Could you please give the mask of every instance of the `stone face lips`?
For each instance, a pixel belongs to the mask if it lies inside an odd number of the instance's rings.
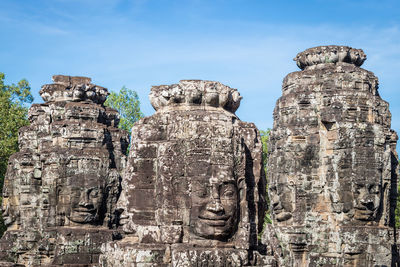
[[[277,102],[274,112],[274,125],[270,135],[268,168],[269,186],[273,224],[282,250],[281,264],[285,266],[333,266],[366,266],[375,265],[390,266],[392,259],[393,231],[393,203],[396,172],[393,168],[397,161],[393,147],[397,140],[390,129],[391,116],[386,102],[381,99],[378,93],[378,79],[370,72],[359,67],[366,58],[362,50],[338,46],[312,48],[298,54],[295,59],[302,71],[292,73],[285,77],[282,88],[282,96]]]
[[[182,81],[177,85],[153,87],[149,97],[158,112],[137,122],[132,129],[134,133],[126,170],[122,183],[122,193],[117,205],[122,212],[120,223],[125,233],[125,238],[120,241],[107,244],[103,248],[102,264],[106,266],[152,263],[158,266],[196,266],[204,261],[213,266],[239,266],[249,263],[249,258],[253,257],[251,250],[257,248],[257,235],[261,229],[264,215],[264,207],[265,179],[262,173],[261,144],[258,131],[253,124],[241,122],[233,112],[239,105],[240,96],[236,90],[216,82],[202,81]]]
[[[118,116],[115,110],[106,108],[102,105],[108,94],[107,89],[91,84],[91,78],[53,75],[54,83],[42,87],[40,93],[46,103],[32,105],[29,111],[30,126],[21,128],[19,132],[19,141],[20,151],[10,157],[3,193],[3,213],[8,229],[0,243],[1,249],[0,255],[2,259],[32,266],[42,265],[87,264],[97,263],[101,243],[112,239],[112,233],[109,227],[115,226],[115,209],[120,190],[121,175],[126,163],[126,150],[129,142],[127,133],[118,129]]]

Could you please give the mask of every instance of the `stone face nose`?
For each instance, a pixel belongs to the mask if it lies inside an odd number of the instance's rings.
[[[9,214],[9,206],[8,202],[7,204],[3,204],[2,202],[1,209],[3,217],[6,216],[10,215]]]
[[[94,206],[92,202],[87,198],[88,199],[84,199],[79,202],[79,206],[87,208],[93,208]]]
[[[375,205],[376,202],[380,200],[379,199],[378,196],[374,195],[364,194],[361,198],[360,200],[361,204],[367,208],[369,210],[373,210],[377,208]]]
[[[115,210],[116,213],[121,214],[124,212],[124,208],[119,207],[118,206]]]
[[[223,206],[218,198],[217,200],[213,200],[213,201],[208,203],[206,206],[206,210],[215,213],[222,214],[224,210]]]

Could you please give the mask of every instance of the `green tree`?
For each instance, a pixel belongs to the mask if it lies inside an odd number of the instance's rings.
[[[265,130],[267,131],[261,130],[260,131],[261,139],[263,150],[263,164],[265,172],[266,173],[267,173],[267,169],[268,155],[268,142],[270,131],[270,129]]]
[[[270,129],[265,130],[267,131],[261,130],[260,131],[262,146],[263,150],[262,151],[263,161],[263,165],[265,173],[267,179],[266,192],[266,200],[268,209],[265,216],[264,220],[264,224],[269,223],[269,224],[272,223],[270,215],[270,208],[269,210],[270,203],[268,195],[268,174],[267,170],[268,154],[268,141],[270,133]]]
[[[29,124],[27,117],[28,107],[24,106],[34,100],[30,90],[31,89],[29,83],[24,79],[15,84],[7,85],[4,82],[5,77],[4,73],[0,73],[0,197],[3,188],[4,178],[7,167],[8,160],[10,155],[18,151],[18,131],[21,127]],[[1,214],[1,209],[0,212],[0,237],[5,230],[5,228]],[[0,198],[0,204],[1,202],[1,196]]]
[[[111,92],[107,99],[105,103],[106,106],[116,109],[120,115],[120,121],[119,128],[126,130],[130,133],[133,125],[138,120],[144,116],[140,109],[140,103],[139,98],[136,92],[127,88],[123,85],[119,93]]]

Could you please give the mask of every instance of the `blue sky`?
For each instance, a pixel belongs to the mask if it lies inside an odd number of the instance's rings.
[[[36,102],[42,102],[38,92],[43,84],[50,83],[52,74],[78,75],[91,77],[94,83],[117,91],[124,85],[138,92],[145,116],[154,113],[147,97],[152,85],[177,83],[180,79],[197,79],[216,80],[238,89],[243,97],[242,103],[237,113],[242,120],[254,122],[261,129],[272,127],[272,112],[276,101],[281,94],[281,84],[285,75],[298,70],[293,59],[297,53],[314,46],[331,44],[346,45],[363,49],[368,57],[363,67],[374,72],[380,80],[380,95],[389,102],[392,115],[392,128],[400,132],[400,93],[398,80],[400,76],[400,0],[365,1],[345,0],[327,1],[320,0],[300,1],[234,0],[86,0],[0,0],[0,72],[6,73],[6,82],[11,83],[26,77],[31,84]]]

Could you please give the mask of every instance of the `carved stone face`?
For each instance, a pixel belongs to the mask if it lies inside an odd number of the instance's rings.
[[[293,192],[286,185],[282,184],[281,184],[277,186],[273,184],[270,188],[271,196],[271,208],[275,217],[278,222],[286,221],[292,218],[293,206],[293,202],[292,200],[293,196]]]
[[[362,221],[371,221],[375,219],[380,205],[381,190],[381,186],[379,184],[372,182],[366,183],[356,182],[356,189],[354,194],[356,206],[355,204],[355,218]]]
[[[119,225],[122,226],[122,230],[127,233],[131,233],[130,226],[131,221],[129,216],[127,213],[127,208],[126,203],[127,205],[126,195],[126,191],[122,190],[122,191],[118,200],[116,210],[115,210],[117,214],[118,222]]]
[[[14,191],[18,187],[12,186],[16,183],[13,177],[16,177],[14,167],[14,161],[10,161],[7,171],[7,175],[6,175],[3,187],[3,198],[1,207],[3,220],[6,227],[10,228],[17,223],[17,219],[19,215],[18,199],[17,198],[19,194],[18,192]]]
[[[9,187],[5,185],[3,191],[2,211],[2,216],[6,227],[10,227],[14,222],[16,222],[17,217],[16,210],[15,212],[16,208],[11,202],[12,201],[12,197],[10,197],[10,191]]]
[[[79,223],[87,223],[92,224],[96,223],[104,212],[103,205],[104,187],[100,181],[100,178],[96,176],[86,177],[81,177],[77,176],[72,179],[71,185],[71,208],[69,218],[72,222]]]
[[[191,222],[191,231],[198,236],[209,239],[225,240],[234,234],[237,226],[238,210],[238,190],[236,182],[232,174],[228,175],[226,171],[216,177],[194,180],[192,183],[192,199]]]

